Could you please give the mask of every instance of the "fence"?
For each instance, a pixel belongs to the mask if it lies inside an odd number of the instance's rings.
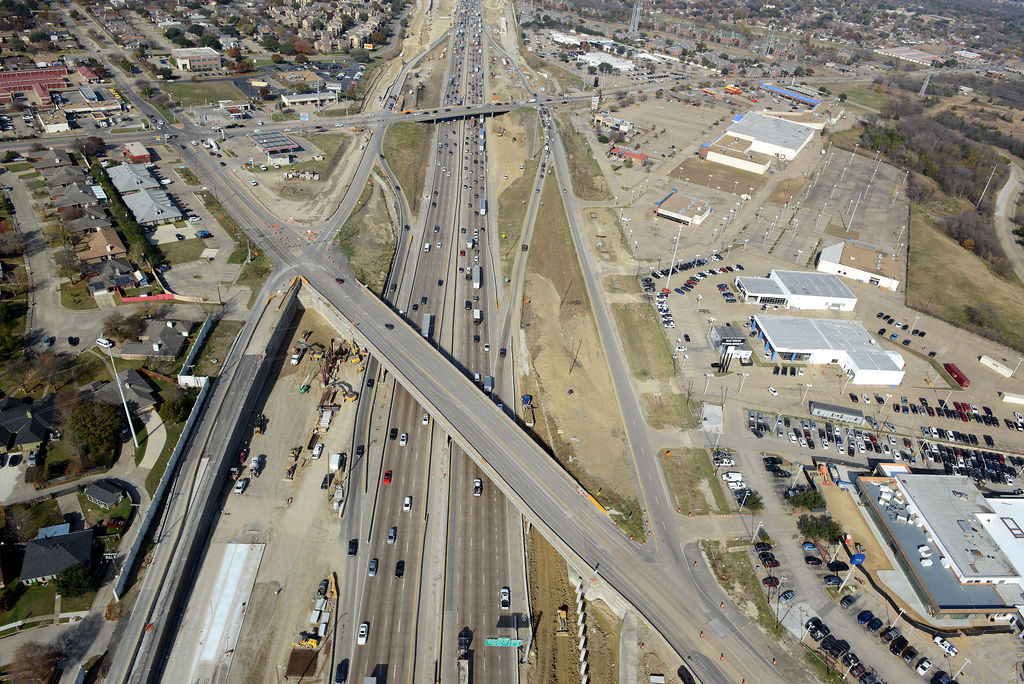
[[[182,366],[182,372],[178,377],[178,385],[184,387],[204,387],[207,379],[198,377],[192,374],[191,369],[195,366],[195,361],[213,325],[213,319],[208,315],[196,336],[195,341],[186,358]]]
[[[114,588],[114,598],[119,601],[122,597],[126,589],[128,578],[144,539],[147,535],[148,529],[161,507],[163,498],[177,468],[185,446],[189,441],[190,434],[201,411],[207,397],[214,383],[208,381],[202,388],[187,420],[152,499],[150,506],[141,522],[137,535],[122,564]]]

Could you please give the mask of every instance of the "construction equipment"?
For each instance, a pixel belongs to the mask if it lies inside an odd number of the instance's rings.
[[[315,649],[319,647],[320,639],[318,635],[305,632],[300,632],[293,641],[292,645],[299,648],[304,648]]]
[[[330,587],[328,595],[329,598],[334,599],[338,597],[337,580],[336,573],[332,572],[330,576]]]
[[[296,470],[296,464],[291,464],[286,467],[286,471],[284,476],[284,480],[288,481],[292,481],[294,479],[294,475]]]
[[[568,636],[567,617],[567,610],[566,606],[563,606],[558,609],[556,620],[557,618],[556,636]]]
[[[301,446],[297,446],[292,448],[289,454],[289,458],[294,462],[297,460],[301,452],[302,448]]]
[[[310,380],[317,371],[323,361],[323,357],[321,357],[316,359],[313,365],[299,389],[299,393],[307,393],[310,388]]]
[[[254,435],[263,435],[265,431],[267,420],[266,414],[259,413],[261,414],[256,415],[253,421]]]

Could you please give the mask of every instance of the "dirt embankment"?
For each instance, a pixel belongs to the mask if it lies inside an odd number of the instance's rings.
[[[535,529],[527,535],[528,577],[531,602],[531,617],[535,632],[527,678],[529,684],[576,684],[581,682],[579,653],[576,635],[577,616],[575,594],[568,577],[566,563],[561,557]],[[559,610],[566,610],[566,632],[560,632]]]
[[[630,534],[643,534],[630,526],[640,518],[636,500],[635,478],[606,360],[597,330],[557,184],[549,177],[545,183],[529,256],[521,323],[529,358],[528,372],[521,381],[522,392],[535,395],[536,415],[535,434],[549,446],[561,464],[606,507],[620,513],[613,518]]]
[[[378,178],[370,177],[349,219],[338,233],[338,242],[356,277],[373,291],[379,293],[385,281],[398,237],[398,228],[390,213],[389,200]]]

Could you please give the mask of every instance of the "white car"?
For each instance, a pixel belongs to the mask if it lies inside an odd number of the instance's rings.
[[[422,419],[421,421],[424,426],[428,425],[429,421],[429,415],[425,413],[422,415]]]
[[[746,489],[746,486],[745,482],[741,480],[742,481],[733,481],[727,482],[727,487],[731,490],[737,490]]]
[[[952,657],[955,657],[958,653],[958,649],[953,646],[949,641],[940,636],[933,637],[933,642],[941,648],[946,653]]]
[[[473,492],[474,496],[479,497],[482,493],[482,479],[476,477],[473,481]]]
[[[774,397],[778,397],[778,393],[777,390],[773,387],[769,386],[767,389],[770,394]]]
[[[255,180],[250,180],[249,182],[251,186],[255,187],[258,186],[258,182]]]
[[[189,216],[187,220],[190,222],[197,222],[201,221],[201,218],[197,216],[193,215]]]
[[[790,432],[789,435],[789,441],[792,443],[797,443],[797,439],[796,435],[792,432]]]
[[[101,347],[109,349],[114,347],[114,343],[106,338],[101,337],[96,339],[96,344]]]
[[[509,587],[503,587],[500,591],[500,606],[502,610],[508,610],[510,607],[510,591]]]
[[[406,496],[403,501],[403,512],[410,512],[412,503],[412,496]]]
[[[408,441],[408,433],[402,433],[399,440],[399,444],[403,447],[407,445]]]
[[[921,658],[916,667],[916,671],[918,675],[923,676],[931,669],[932,664],[930,660],[926,658]]]
[[[387,544],[395,544],[397,537],[397,526],[395,526],[390,528],[387,537]]]
[[[359,625],[357,636],[357,645],[364,645],[367,643],[369,628],[369,622],[364,622]]]

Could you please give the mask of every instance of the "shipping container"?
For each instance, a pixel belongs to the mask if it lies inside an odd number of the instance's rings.
[[[947,363],[943,366],[946,371],[962,389],[970,386],[970,381],[956,365],[951,363]]]
[[[981,355],[978,359],[982,366],[984,366],[1001,375],[1008,378],[1013,375],[1013,371],[1007,366],[993,358],[986,355]]]

